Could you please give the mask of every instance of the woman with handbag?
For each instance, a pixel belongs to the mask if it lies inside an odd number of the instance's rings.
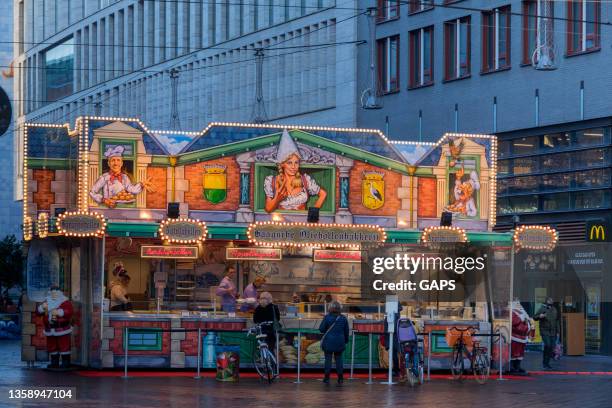
[[[328,385],[331,370],[332,356],[335,360],[338,379],[338,384],[343,384],[343,362],[342,355],[349,340],[349,326],[347,318],[341,314],[341,304],[337,301],[332,301],[328,309],[328,313],[324,318],[320,325],[319,329],[323,336],[321,340],[321,347],[324,352],[325,358],[325,376],[323,382]]]
[[[276,332],[280,330],[280,313],[277,305],[273,304],[273,298],[270,292],[261,292],[259,299],[259,303],[254,312],[253,319],[254,323],[273,322],[273,325],[266,325],[262,326],[262,333],[267,335],[267,339],[268,348],[273,354],[275,353],[276,337]]]

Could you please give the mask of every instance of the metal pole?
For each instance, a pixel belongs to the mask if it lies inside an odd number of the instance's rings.
[[[389,353],[388,360],[388,381],[381,382],[384,384],[391,385],[395,384],[393,381],[392,373],[393,367],[394,347],[393,349],[394,343],[394,332],[389,332],[389,348],[388,355]]]
[[[129,329],[126,325],[126,327],[124,327],[124,374],[123,378],[126,379],[128,378],[128,359],[129,333]]]
[[[350,375],[349,379],[351,380],[355,378],[353,377],[354,369],[354,365],[355,345],[355,330],[352,330],[352,339],[351,356],[351,360]]]
[[[300,359],[301,353],[301,332],[299,328],[298,329],[298,335],[297,360],[297,380],[293,383],[298,384],[302,383],[300,377],[301,373],[301,357]]]
[[[275,348],[276,360],[276,374],[278,377],[280,368],[279,351],[279,332],[277,331],[275,332],[276,340]]]
[[[502,348],[502,338],[501,331],[497,334],[499,334],[498,355],[499,353],[498,362],[498,366],[499,376],[498,380],[504,380],[503,377],[503,367]]]
[[[428,333],[428,338],[427,357],[427,380],[430,381],[430,370],[431,354],[432,338],[432,334],[431,329]]]
[[[515,250],[514,241],[511,248],[511,260],[510,265],[511,269],[510,274],[510,294],[508,308],[508,325],[510,337],[508,344],[509,357],[508,360],[508,370],[510,371],[511,344],[512,317],[512,304],[514,293],[514,272]]]
[[[200,379],[201,355],[201,328],[198,328],[198,334],[197,344],[198,348],[197,357],[197,374],[196,379]]]
[[[365,384],[371,384],[373,383],[372,378],[372,339],[373,335],[370,331],[370,333],[368,333],[368,382]]]

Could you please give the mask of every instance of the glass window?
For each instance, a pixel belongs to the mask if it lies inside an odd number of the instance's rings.
[[[576,172],[575,175],[575,187],[578,188],[603,187],[610,186],[610,169],[599,169],[597,170],[592,170]]]
[[[509,198],[499,198],[497,201],[497,213],[500,215],[504,215],[513,213]]]
[[[536,157],[534,158],[519,158],[513,160],[513,174],[516,175],[527,174],[531,174],[538,171],[538,158]]]
[[[399,90],[399,36],[395,36],[386,38],[377,41],[378,47],[378,69],[380,85],[384,92],[393,92]]]
[[[488,11],[482,13],[482,43],[483,45],[482,72],[488,72],[509,66],[509,53],[508,55],[510,32],[510,6],[506,6]]]
[[[538,188],[538,181],[537,177],[533,176],[526,177],[519,177],[512,179],[509,185],[509,193],[518,193],[533,192],[537,192]]]
[[[498,146],[498,151],[499,157],[506,157],[510,155],[511,151],[511,142],[507,140],[502,140],[504,141],[499,141]]]
[[[540,171],[555,171],[561,169],[569,169],[571,161],[571,153],[561,153],[559,154],[554,154],[541,156],[540,161]]]
[[[608,161],[607,157],[609,154],[606,149],[596,149],[574,152],[572,158],[573,164],[572,168],[581,168],[596,167],[605,165]]]
[[[45,99],[48,101],[54,101],[73,93],[74,71],[74,46],[72,38],[63,43],[56,45],[45,52],[45,87],[46,95]]]
[[[570,197],[569,193],[558,193],[556,194],[542,195],[542,211],[556,211],[565,210],[569,209],[570,205]]]
[[[610,128],[593,128],[595,129],[590,129],[578,131],[574,133],[574,143],[578,146],[586,146],[601,145],[609,141]]]
[[[571,143],[571,137],[570,133],[561,132],[563,133],[548,134],[542,136],[542,147],[544,150],[551,149],[561,149],[570,147]]]
[[[572,184],[574,177],[573,173],[560,173],[556,174],[552,174],[544,175],[540,177],[540,191],[547,191],[562,190],[570,188]]]
[[[377,8],[378,6],[377,15],[377,21],[380,22],[400,17],[399,16],[399,12],[400,4],[399,0],[378,0]]]
[[[510,171],[510,160],[499,160],[498,163],[498,175],[503,176],[511,174]]]
[[[600,0],[576,0],[567,2],[567,13],[568,17],[567,22],[567,50],[568,54],[577,53],[597,49],[600,45],[600,32],[601,4]]]
[[[512,206],[512,212],[518,213],[522,213],[537,212],[538,210],[538,199],[536,195],[530,195],[528,196],[524,196],[514,197],[510,198],[511,208]]]
[[[512,142],[513,148],[513,155],[519,155],[530,154],[535,153],[538,149],[538,138],[535,136],[531,136],[529,137],[525,137],[513,140]]]
[[[445,79],[455,79],[470,75],[470,16],[459,19],[445,22]]]
[[[589,191],[575,192],[572,194],[573,198],[573,208],[576,209],[610,208],[610,190],[597,190],[595,191]]]
[[[433,81],[433,27],[428,27],[410,31],[410,38],[410,87],[416,87],[429,84]]]
[[[505,194],[509,192],[508,188],[510,183],[514,180],[510,179],[499,179],[497,183],[497,193],[500,194]]]

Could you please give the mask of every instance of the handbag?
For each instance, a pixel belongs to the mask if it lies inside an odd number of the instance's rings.
[[[277,316],[276,308],[273,305],[273,328],[274,332],[279,332],[282,330],[282,326]]]

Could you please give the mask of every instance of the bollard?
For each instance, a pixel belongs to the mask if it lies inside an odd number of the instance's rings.
[[[354,379],[353,375],[354,371],[354,365],[355,345],[355,332],[353,329],[352,334],[352,339],[351,356],[351,360],[350,375],[349,379],[352,380]]]
[[[197,333],[198,337],[197,342],[198,349],[197,356],[197,374],[195,378],[196,379],[200,379],[201,355],[201,337],[202,339],[201,332],[201,328],[198,328],[198,332]]]
[[[373,335],[370,331],[370,333],[368,333],[368,382],[365,384],[371,384],[373,383],[372,378],[372,339]]]
[[[126,379],[128,378],[128,356],[129,336],[128,338],[129,333],[129,329],[126,325],[126,327],[124,327],[124,374],[123,378]]]
[[[431,357],[432,333],[430,330],[428,333],[428,338],[427,357],[427,381],[430,381],[431,377],[430,376],[430,367]]]
[[[300,332],[298,328],[298,341],[297,354],[298,358],[297,359],[297,378],[295,382],[293,383],[297,384],[301,384],[300,374],[301,376],[301,357],[300,359],[301,353],[301,330]]]

